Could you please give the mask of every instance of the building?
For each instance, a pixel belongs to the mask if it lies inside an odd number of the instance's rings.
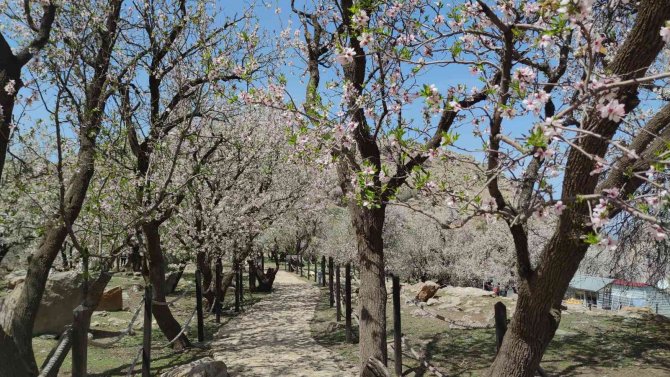
[[[592,305],[590,306],[604,309],[611,309],[611,303],[612,283],[614,279],[582,275],[575,275],[570,283],[566,294],[566,298],[571,299],[576,299],[582,302],[584,306]]]
[[[630,308],[645,308],[650,312],[670,316],[670,292],[666,291],[645,283],[627,281],[620,279],[614,279],[582,275],[575,275],[570,284],[566,294],[566,299],[578,300],[582,302],[585,307],[591,304],[592,307],[608,310],[620,310]]]

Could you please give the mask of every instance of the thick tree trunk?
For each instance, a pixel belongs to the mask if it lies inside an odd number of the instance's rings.
[[[268,293],[272,292],[273,283],[275,279],[276,274],[279,269],[278,266],[276,269],[270,268],[265,272],[256,265],[253,261],[249,261],[249,273],[250,277],[254,276],[258,284],[255,288],[255,292],[263,292]]]
[[[153,315],[156,320],[159,327],[168,340],[172,340],[178,335],[181,330],[181,324],[175,319],[168,306],[157,304],[166,302],[165,279],[165,265],[159,231],[159,224],[155,222],[150,222],[142,225],[142,229],[146,240],[146,248],[148,253],[149,271],[149,275],[152,286],[153,303],[152,308]],[[180,350],[189,347],[191,343],[183,333],[173,344],[173,349]]]
[[[198,252],[196,257],[196,261],[197,269],[201,271],[202,275],[202,288],[203,296],[207,301],[206,307],[210,309],[213,304],[215,295],[214,290],[211,285],[213,276],[212,271],[211,264],[212,258],[209,253],[203,252]]]
[[[369,358],[376,358],[386,365],[387,361],[386,318],[386,309],[387,295],[385,282],[382,232],[385,215],[384,208],[374,209],[367,209],[359,207],[351,207],[352,220],[356,231],[360,274],[359,301],[360,319],[359,338],[359,353],[362,371]]]
[[[74,315],[72,335],[72,376],[87,376],[87,357],[88,333],[91,317],[95,309],[98,305],[106,287],[112,276],[109,272],[103,271],[87,292],[82,303],[74,311]]]
[[[11,337],[5,333],[1,326],[0,328],[0,360],[3,360],[0,364],[0,375],[10,377],[23,377],[37,374],[31,368],[30,366],[25,363],[19,352],[19,350]]]

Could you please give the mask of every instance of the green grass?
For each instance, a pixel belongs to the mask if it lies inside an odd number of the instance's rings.
[[[611,315],[593,315],[575,312],[567,312],[563,316],[559,329],[543,358],[542,366],[551,375],[565,376],[578,375],[600,376],[616,372],[616,376],[630,376],[641,377],[649,372],[648,368],[640,374],[640,367],[654,368],[654,376],[670,375],[670,321],[650,318],[642,319]],[[425,351],[427,360],[441,371],[450,376],[482,376],[495,358],[495,329],[452,329],[444,322],[437,319],[411,316],[414,306],[407,307],[402,305],[402,332],[417,351]],[[336,311],[328,306],[328,289],[322,288],[322,294],[311,327],[312,334],[320,344],[337,352],[353,364],[358,363],[358,345],[344,343],[344,325],[335,325]],[[417,376],[432,375],[409,357],[403,356],[404,375]],[[387,306],[387,332],[389,344],[392,344],[392,305],[389,299]],[[391,364],[393,356],[390,351],[389,358]],[[430,311],[438,311],[432,306]],[[485,300],[497,301],[493,298]]]
[[[167,345],[167,341],[155,323],[152,326],[152,375],[159,375],[175,367],[211,355],[206,345],[214,336],[219,329],[238,314],[225,310],[219,325],[215,322],[213,313],[205,319],[205,343],[180,352],[174,351]],[[128,369],[142,344],[142,313],[135,325],[135,334],[126,336],[111,348],[88,347],[88,372],[90,376],[126,376]],[[130,307],[130,311],[110,312],[104,317],[94,313],[91,323],[99,322],[99,326],[90,328],[98,341],[105,342],[105,337],[113,337],[126,327],[144,292],[132,292],[131,287],[136,284],[143,285],[143,277],[133,277],[116,274],[110,282],[108,288],[120,286],[130,295],[130,300],[124,300],[124,305]],[[170,310],[181,325],[189,318],[195,307],[195,287],[193,273],[184,273],[176,293],[168,297],[168,301],[179,296],[186,290],[186,296],[177,302]],[[57,340],[34,337],[33,346],[38,365],[41,365],[51,349],[56,345]],[[247,309],[262,298],[266,294],[245,292],[243,308]],[[71,358],[68,354],[59,372],[59,376],[69,376],[71,372]],[[224,302],[224,310],[234,307],[234,295],[232,289],[228,289]],[[189,327],[189,339],[193,342],[197,342],[197,325],[195,317]],[[108,321],[111,317],[123,321],[123,325],[112,325]],[[141,359],[134,369],[141,370]]]

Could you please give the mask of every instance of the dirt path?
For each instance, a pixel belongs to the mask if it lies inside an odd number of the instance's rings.
[[[319,289],[311,284],[285,271],[279,271],[274,284],[275,291],[256,304],[248,311],[222,328],[216,336],[217,340],[212,345],[214,357],[225,362],[231,376],[253,377],[258,376],[297,376],[324,377],[357,376],[355,367],[348,365],[337,355],[316,343],[310,334],[310,322],[313,317],[315,307],[319,299]]]

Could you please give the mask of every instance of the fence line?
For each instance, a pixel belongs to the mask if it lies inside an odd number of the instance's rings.
[[[102,342],[91,339],[89,339],[89,344],[96,347],[103,348],[107,348],[117,343],[121,340],[127,335],[134,333],[133,327],[135,323],[139,316],[139,314],[143,307],[144,299],[143,297],[135,311],[133,316],[130,321],[126,329],[120,334],[111,339],[113,340],[106,342]]]
[[[176,335],[176,337],[167,343],[166,347],[171,345],[172,344],[176,341],[185,333],[189,326],[196,313],[197,309],[194,309],[191,315],[182,327],[181,331]]]
[[[134,370],[135,366],[141,355],[143,350],[143,347],[139,347],[138,351],[129,368],[129,370],[127,376],[128,377],[130,377],[134,375]]]
[[[154,305],[163,306],[170,306],[177,302],[186,296],[187,290],[184,290],[181,294],[181,295],[177,297],[170,301],[160,301],[152,300],[152,304]]]

